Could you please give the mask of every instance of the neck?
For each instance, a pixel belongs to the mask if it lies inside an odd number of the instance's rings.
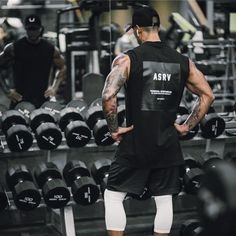
[[[145,34],[143,38],[143,40],[144,42],[149,41],[154,42],[161,41],[159,36],[158,33],[154,32],[150,32],[150,33]]]
[[[40,42],[40,38],[36,39],[37,40],[32,40],[27,37],[27,41],[32,44],[38,44]]]

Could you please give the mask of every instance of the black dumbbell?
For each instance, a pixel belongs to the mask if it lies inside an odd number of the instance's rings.
[[[6,137],[6,139],[9,149],[14,152],[20,152],[28,150],[31,146],[33,142],[33,137],[27,126],[27,123],[25,118],[19,111],[13,110],[7,110],[2,116],[2,130]]]
[[[183,179],[184,191],[189,194],[197,194],[198,191],[201,185],[201,181],[204,174],[203,170],[198,167],[200,167],[200,163],[192,156],[190,154],[184,153],[184,160],[185,162],[184,167],[184,171],[180,171],[182,172]]]
[[[73,100],[73,107],[69,107],[69,103],[66,108],[62,109],[60,113],[59,124],[59,125],[65,136],[67,144],[70,147],[82,147],[84,146],[90,141],[91,137],[91,131],[85,122],[83,113],[81,112],[86,106],[86,104],[80,100],[79,99],[76,106],[76,100]]]
[[[35,134],[35,136],[39,148],[45,150],[50,150],[54,149],[58,147],[62,140],[62,136],[61,131],[57,125],[54,123],[56,123],[55,118],[51,115],[50,111],[45,110],[45,109],[40,108],[31,112],[30,117],[30,126],[32,130]]]
[[[210,168],[216,168],[218,164],[224,161],[222,158],[220,158],[219,154],[213,151],[209,151],[202,153],[201,157],[202,165],[202,166],[205,171]]]
[[[224,132],[225,128],[225,120],[216,113],[213,107],[210,107],[207,114],[205,116],[200,123],[201,134],[202,136],[203,137],[207,139],[211,139],[215,138],[219,136]]]
[[[177,114],[177,118],[175,122],[176,123],[180,125],[184,124],[188,117],[189,117],[189,113],[188,109],[184,106],[180,105],[182,106],[179,106]],[[189,133],[183,136],[179,136],[179,139],[182,140],[187,140],[191,139],[196,136],[199,130],[199,125],[197,124],[193,129],[188,132]]]
[[[112,138],[110,133],[108,129],[107,123],[104,117],[103,110],[101,104],[101,99],[96,99],[89,107],[86,114],[86,122],[89,127],[93,132],[94,140],[95,138],[95,143],[98,145],[104,146],[113,144],[115,142]]]
[[[77,160],[70,160],[65,166],[63,170],[63,175],[66,182],[71,188],[72,193],[74,201],[79,204],[82,205],[88,205],[92,204],[97,201],[97,200],[99,196],[99,189],[92,178],[91,179],[90,173],[84,162]]]
[[[202,185],[198,195],[201,204],[200,211],[201,218],[206,230],[206,235],[226,235],[228,236],[235,235],[236,231],[235,223],[236,209],[235,193],[236,187],[236,170],[234,166],[226,162],[222,162],[217,164],[217,168],[211,168],[207,170],[202,182]]]
[[[193,236],[194,232],[194,230],[200,227],[201,225],[200,220],[198,219],[190,219],[186,220],[186,221],[182,223],[181,228],[180,226],[179,236]]]
[[[108,173],[111,163],[111,161],[112,160],[103,158],[96,161],[92,164],[90,169],[91,173],[92,176],[96,183],[97,184],[100,186],[100,190],[103,196],[107,183]]]
[[[7,208],[8,204],[9,206],[8,202],[8,198],[5,190],[3,186],[2,185],[1,183],[0,186],[0,212]]]
[[[50,112],[53,117],[55,118],[56,122],[57,122],[59,118],[60,112],[60,111],[65,107],[58,102],[56,101],[47,101],[45,102],[41,105],[41,109],[42,108]]]
[[[13,108],[16,110],[20,112],[26,119],[27,123],[29,123],[30,113],[37,108],[31,103],[26,101],[22,101],[22,102],[17,103],[15,107]]]
[[[45,202],[48,207],[53,208],[61,208],[65,206],[66,206],[70,199],[70,192],[62,178],[62,174],[61,173],[55,164],[51,162],[45,162],[47,163],[42,163],[37,166],[34,171],[34,175],[37,182],[37,183],[42,190],[43,197]]]
[[[151,193],[147,187],[144,187],[144,188],[141,194],[128,193],[127,196],[129,196],[133,198],[134,199],[141,201],[149,199],[152,197]]]
[[[12,191],[13,195],[14,202],[17,207],[18,208],[22,210],[31,210],[35,208],[40,204],[41,200],[41,196],[33,181],[33,177],[30,171],[25,165],[19,164],[20,165],[15,165],[9,168],[6,174],[6,181],[9,188]]]

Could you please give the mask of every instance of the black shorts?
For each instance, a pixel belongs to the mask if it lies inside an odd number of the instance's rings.
[[[169,195],[174,195],[179,193],[181,186],[179,177],[180,171],[180,166],[175,166],[167,168],[161,168],[147,169],[135,168],[124,166],[114,161],[111,166],[109,170],[109,175],[107,183],[107,188],[108,190],[138,194],[138,195],[142,193],[146,187],[150,192],[152,196]]]

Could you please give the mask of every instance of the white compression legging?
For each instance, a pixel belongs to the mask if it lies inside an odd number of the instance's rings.
[[[105,215],[106,229],[112,231],[124,231],[126,224],[126,216],[125,211],[123,205],[123,201],[127,193],[123,192],[110,191],[106,189],[104,194],[105,210]],[[154,223],[154,232],[159,233],[169,233],[172,225],[173,219],[173,214],[172,195],[164,195],[162,196],[156,196],[154,197],[157,209],[155,218]]]

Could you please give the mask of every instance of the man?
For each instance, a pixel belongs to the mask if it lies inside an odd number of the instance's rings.
[[[35,105],[37,109],[48,99],[55,96],[61,81],[65,79],[66,71],[65,62],[58,49],[50,43],[41,37],[43,32],[43,27],[40,18],[36,15],[28,15],[25,20],[25,27],[27,36],[7,45],[6,46],[0,56],[0,67],[11,64],[13,65],[14,83],[14,87],[8,88],[7,95],[11,101],[10,109],[12,108],[19,102],[23,100],[28,101]],[[52,74],[56,68],[55,78],[53,82],[51,80]]]
[[[108,181],[104,196],[106,227],[110,236],[122,236],[126,225],[126,217],[122,202],[127,193],[139,194],[143,192],[144,187],[148,187],[155,200],[157,210],[154,222],[154,236],[167,236],[171,229],[173,217],[172,196],[180,191],[179,180],[179,166],[184,164],[178,135],[186,135],[203,117],[214,100],[212,91],[203,75],[187,57],[183,56],[160,41],[159,34],[160,21],[158,13],[150,7],[145,7],[135,10],[132,19],[132,27],[137,38],[141,45],[125,54],[121,54],[114,59],[111,72],[107,77],[102,94],[103,102],[103,108],[109,129],[114,140],[120,142],[113,162],[110,168]],[[185,85],[192,92],[198,96],[195,106],[185,123],[181,125],[174,123]],[[117,93],[124,84],[126,91],[126,117],[127,127],[118,127],[117,116]]]

